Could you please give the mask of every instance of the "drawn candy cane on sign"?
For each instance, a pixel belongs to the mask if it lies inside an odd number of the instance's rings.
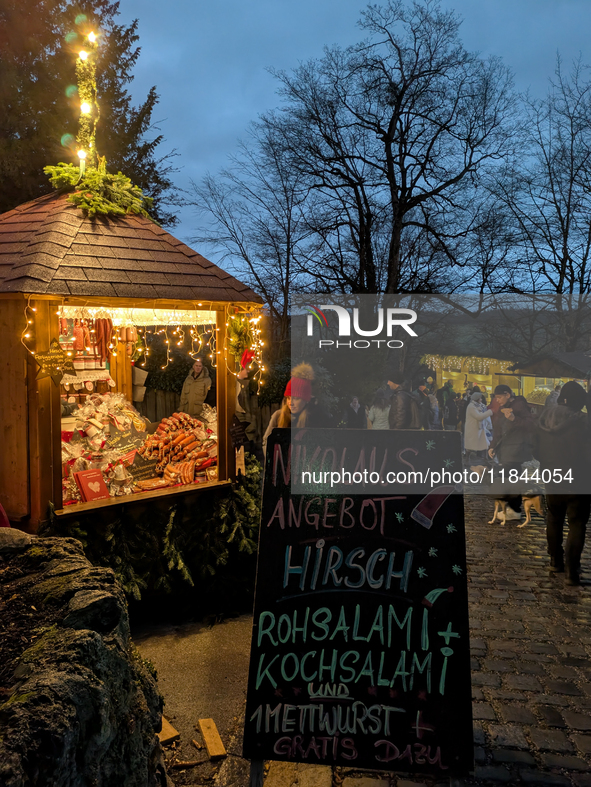
[[[459,491],[457,486],[449,485],[436,487],[432,490],[420,501],[411,513],[411,518],[419,524],[427,529],[431,528],[433,523],[434,517],[445,501],[454,491]]]

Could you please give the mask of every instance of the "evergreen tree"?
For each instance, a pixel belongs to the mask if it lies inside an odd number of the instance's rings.
[[[117,173],[119,169],[155,201],[150,214],[161,223],[171,225],[175,223],[174,215],[165,207],[175,203],[175,195],[170,176],[172,171],[170,161],[175,152],[159,157],[158,148],[162,141],[162,135],[153,131],[152,114],[158,100],[156,89],[152,88],[144,102],[135,107],[127,89],[133,78],[132,70],[139,56],[137,20],[128,26],[116,24],[119,4],[103,0],[87,0],[77,3],[70,0],[0,0],[0,213],[51,191],[51,186],[42,168],[62,161],[78,163],[75,148],[80,101],[76,90],[75,57],[85,34],[92,28],[100,33],[97,67],[97,83],[100,118],[97,130],[97,148],[100,155],[106,156],[109,171]]]

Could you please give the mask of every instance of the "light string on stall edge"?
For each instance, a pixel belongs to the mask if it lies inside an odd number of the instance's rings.
[[[196,325],[192,326],[190,331],[191,341],[191,350],[189,354],[192,359],[196,360],[195,356],[199,357],[203,349],[203,337],[206,333],[200,334]],[[199,346],[197,350],[195,350],[195,339],[197,338],[199,342]]]
[[[239,316],[244,316],[250,324],[250,330],[252,337],[251,345],[248,349],[254,352],[253,357],[245,367],[245,370],[252,370],[254,362],[258,367],[252,378],[257,381],[257,395],[260,391],[260,387],[264,385],[263,374],[265,370],[264,364],[263,353],[264,342],[261,337],[262,331],[259,326],[262,314],[252,317],[248,317],[248,313],[234,314],[230,314],[230,307],[226,307],[225,315],[226,321],[226,327],[228,327],[230,317]],[[226,344],[224,351],[224,360],[227,371],[238,379],[239,373],[228,367],[228,349]],[[236,357],[236,362],[240,362]]]
[[[29,312],[37,312],[36,308],[30,306],[30,302],[33,295],[28,295],[27,302],[24,308],[25,326],[21,333],[20,340],[22,344],[30,355],[35,355],[35,351],[31,350],[24,339],[31,339],[31,334],[34,330],[34,320],[32,316]]]
[[[199,311],[203,320],[203,314],[211,315],[213,302],[208,302],[203,309],[203,302],[193,302],[193,309],[186,310],[174,309],[170,311],[157,309],[154,301],[152,308],[152,315],[157,317],[161,311],[168,321],[166,325],[154,324],[154,331],[150,331],[147,325],[143,329],[136,326],[136,322],[140,312],[142,320],[147,316],[143,313],[150,309],[136,308],[127,309],[121,308],[89,307],[87,301],[81,306],[64,306],[63,299],[57,316],[68,319],[82,319],[90,321],[100,318],[111,318],[112,324],[108,347],[113,356],[117,357],[119,343],[127,343],[118,335],[121,329],[132,325],[138,329],[138,336],[143,337],[143,348],[146,358],[140,366],[144,367],[150,352],[147,334],[152,334],[152,339],[158,334],[164,334],[167,354],[166,363],[161,369],[166,369],[170,363],[174,362],[171,352],[171,338],[168,334],[168,328],[176,326],[173,332],[180,340],[174,343],[178,346],[184,346],[185,330],[182,325],[191,325],[191,351],[189,355],[194,358],[195,348],[195,336],[199,342],[199,348],[197,352],[201,352],[203,345],[203,337],[207,332],[199,333],[198,325],[210,325],[210,322],[198,322],[191,313]],[[191,323],[185,322],[189,317],[193,317]]]
[[[166,351],[166,364],[160,370],[165,370],[174,360],[171,353],[171,338],[168,333],[168,328],[176,327],[172,334],[177,337],[176,346],[184,347],[186,332],[173,311],[168,314],[174,318],[165,326],[154,325],[154,330],[150,331],[147,325],[138,329],[138,335],[142,335],[145,358],[140,367],[145,367],[151,351],[151,345],[156,335],[163,334]],[[191,350],[188,354],[192,359],[199,356],[207,344],[212,367],[217,368],[219,361],[217,356],[221,354],[218,338],[219,328],[212,323],[200,323],[194,322],[190,327]],[[56,314],[67,319],[85,319],[89,321],[109,315],[109,319],[114,319],[118,322],[122,317],[122,323],[128,323],[133,316],[133,309],[88,308],[88,301],[81,307],[65,307],[63,300]],[[249,317],[247,312],[239,313],[250,322],[252,338],[250,349],[255,354],[246,368],[250,371],[256,362],[257,369],[253,377],[258,383],[257,394],[264,382],[261,375],[264,371],[262,331],[259,326],[261,315]],[[114,357],[118,354],[119,330],[127,325],[113,325],[110,336],[108,347]],[[28,310],[37,311],[27,303],[25,310],[27,324],[20,339],[30,354],[34,354],[24,342],[24,338],[28,338],[28,329],[32,322],[28,317]],[[212,311],[213,302],[209,302],[203,310],[203,302],[193,302],[193,310],[185,311],[183,318],[191,311]],[[227,371],[238,378],[238,373],[228,367],[228,349],[225,345],[223,355]],[[226,306],[225,316],[228,321],[230,307]],[[79,317],[70,316],[66,318],[66,313],[79,314]],[[199,341],[199,347],[195,349],[195,341]],[[153,338],[148,342],[149,333]],[[155,303],[152,310],[156,314]],[[198,330],[203,325],[203,331]]]

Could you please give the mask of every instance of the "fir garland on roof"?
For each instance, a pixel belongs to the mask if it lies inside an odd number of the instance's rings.
[[[107,171],[106,158],[98,155],[96,143],[96,129],[100,114],[97,97],[96,60],[98,49],[98,38],[94,31],[86,32],[84,49],[80,50],[76,62],[77,89],[80,102],[80,112],[77,142],[80,167],[61,162],[55,166],[44,166],[44,173],[48,175],[53,188],[69,191],[68,201],[81,209],[86,216],[123,216],[127,214],[138,214],[151,219],[148,210],[153,206],[153,199],[144,195],[141,189],[133,184],[131,180],[120,172],[114,174]],[[81,21],[86,22],[86,15],[80,15]]]
[[[138,214],[151,219],[148,210],[152,207],[153,199],[145,196],[140,188],[134,185],[129,178],[120,172],[114,174],[107,172],[105,157],[99,158],[98,167],[88,167],[82,172],[75,165],[62,162],[55,166],[46,166],[44,170],[54,188],[70,191],[68,201],[80,208],[88,216],[122,216],[128,214]]]

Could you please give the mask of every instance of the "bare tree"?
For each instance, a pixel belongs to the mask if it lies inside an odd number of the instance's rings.
[[[291,73],[277,72],[285,102],[280,110],[264,116],[263,123],[283,139],[287,160],[309,184],[312,209],[307,218],[317,237],[316,258],[319,254],[323,264],[309,274],[319,285],[358,292],[433,290],[441,285],[441,259],[449,271],[457,264],[469,233],[480,221],[473,208],[479,204],[479,181],[490,167],[497,166],[508,152],[515,129],[513,118],[515,103],[510,73],[497,58],[485,60],[465,50],[458,37],[459,21],[454,13],[443,11],[436,0],[423,0],[406,6],[399,0],[390,0],[383,6],[369,5],[360,22],[369,39],[345,50],[330,48],[321,60],[305,63]],[[417,234],[426,253],[418,267],[415,255]]]
[[[553,292],[560,294],[591,293],[591,82],[588,68],[579,60],[575,62],[569,74],[565,74],[559,57],[554,79],[545,98],[539,101],[526,96],[524,125],[528,138],[528,155],[513,163],[497,182],[497,192],[512,215],[514,223],[515,256],[522,269],[528,273],[530,291]]]
[[[193,240],[197,243],[214,244],[221,248],[230,268],[243,278],[262,295],[269,308],[276,333],[274,340],[281,347],[289,341],[289,293],[298,287],[302,269],[295,261],[298,250],[310,233],[302,216],[302,206],[306,196],[299,173],[286,165],[282,157],[283,152],[269,127],[253,123],[247,143],[241,143],[239,153],[232,158],[230,166],[215,176],[207,175],[201,184],[193,184],[193,204],[202,219],[202,230]]]

